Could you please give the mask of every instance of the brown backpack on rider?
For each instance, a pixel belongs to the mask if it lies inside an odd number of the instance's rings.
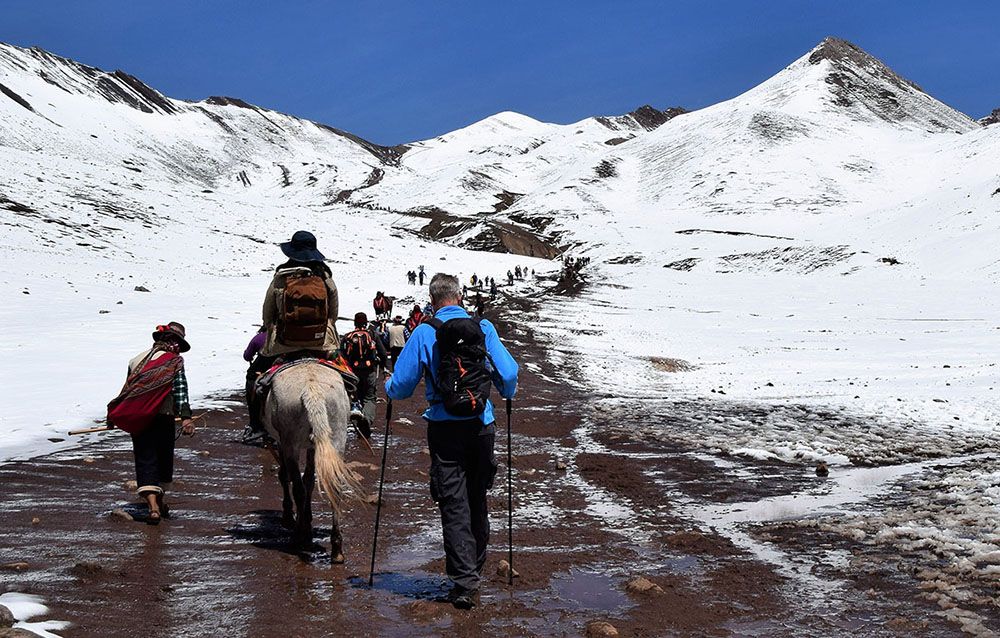
[[[285,346],[309,348],[320,348],[325,342],[329,317],[328,292],[324,278],[305,268],[298,268],[285,274],[284,279],[284,287],[281,294],[279,306],[277,339]]]

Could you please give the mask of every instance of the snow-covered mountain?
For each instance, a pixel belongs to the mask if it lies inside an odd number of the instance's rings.
[[[888,419],[912,418],[923,424],[960,417],[962,425],[985,426],[1000,415],[985,398],[996,384],[994,335],[1000,179],[992,161],[1000,150],[1000,128],[951,109],[849,42],[829,38],[758,87],[700,111],[643,107],[627,115],[591,118],[561,126],[507,111],[433,139],[386,147],[327,126],[220,96],[193,103],[169,98],[122,71],[109,73],[43,51],[0,44],[0,212],[3,225],[0,290],[11,302],[0,311],[5,336],[0,353],[13,369],[27,370],[0,404],[1,435],[15,439],[97,414],[116,389],[119,363],[143,345],[145,325],[171,317],[191,323],[193,387],[208,391],[239,386],[239,350],[254,321],[269,267],[280,258],[274,245],[299,227],[313,228],[334,264],[348,310],[365,308],[374,289],[407,294],[401,274],[421,263],[462,273],[502,275],[517,262],[548,272],[560,253],[592,257],[588,285],[580,296],[550,300],[534,325],[554,342],[554,356],[565,356],[567,375],[615,396],[708,396],[721,390],[736,399],[827,402]],[[786,450],[788,441],[759,437],[736,446]],[[72,398],[53,401],[52,379]],[[99,350],[79,354],[81,341]],[[486,263],[480,250],[498,253]]]

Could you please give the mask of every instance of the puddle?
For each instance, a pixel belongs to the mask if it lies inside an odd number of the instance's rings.
[[[448,581],[440,576],[436,576],[428,573],[413,573],[386,572],[375,574],[372,589],[386,592],[407,598],[431,600],[445,596],[450,589]],[[356,576],[347,580],[353,587],[361,589],[368,589],[368,576]]]
[[[573,569],[553,577],[554,596],[538,607],[543,610],[561,610],[572,609],[610,612],[623,610],[634,606],[625,593],[616,579],[608,575],[597,572],[578,569]]]

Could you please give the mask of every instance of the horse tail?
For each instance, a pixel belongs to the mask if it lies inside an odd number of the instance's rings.
[[[353,473],[346,465],[342,456],[333,443],[333,432],[324,392],[320,385],[314,382],[307,382],[302,393],[302,400],[312,432],[315,451],[315,469],[317,482],[335,511],[339,513],[341,503],[345,497],[358,498],[362,490],[360,483]]]

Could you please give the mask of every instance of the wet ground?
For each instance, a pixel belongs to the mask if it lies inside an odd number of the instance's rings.
[[[431,600],[446,591],[438,515],[426,489],[428,464],[419,399],[395,403],[374,589],[366,588],[375,506],[353,503],[343,513],[346,565],[331,566],[327,552],[330,512],[317,506],[314,553],[295,554],[279,518],[280,492],[271,456],[236,443],[245,417],[239,405],[209,413],[194,439],[180,439],[170,519],[155,527],[112,514],[120,508],[141,520],[143,511],[125,485],[133,476],[128,438],[118,433],[95,436],[82,448],[0,466],[0,592],[36,595],[50,610],[32,619],[71,622],[57,634],[66,637],[117,636],[568,636],[585,635],[590,623],[608,621],[623,636],[703,636],[960,635],[960,624],[941,615],[902,556],[873,561],[875,549],[845,537],[842,530],[787,523],[802,520],[802,512],[770,516],[771,526],[744,528],[736,514],[750,504],[812,492],[823,485],[806,465],[716,456],[668,432],[683,422],[678,415],[598,406],[558,379],[543,350],[522,325],[500,326],[523,368],[513,427],[514,567],[520,574],[512,589],[495,570],[506,554],[506,431],[501,427],[497,447],[500,469],[492,497],[494,534],[480,606],[466,613]],[[352,437],[348,457],[367,488],[375,491],[379,462]],[[639,575],[649,582],[629,585]]]

